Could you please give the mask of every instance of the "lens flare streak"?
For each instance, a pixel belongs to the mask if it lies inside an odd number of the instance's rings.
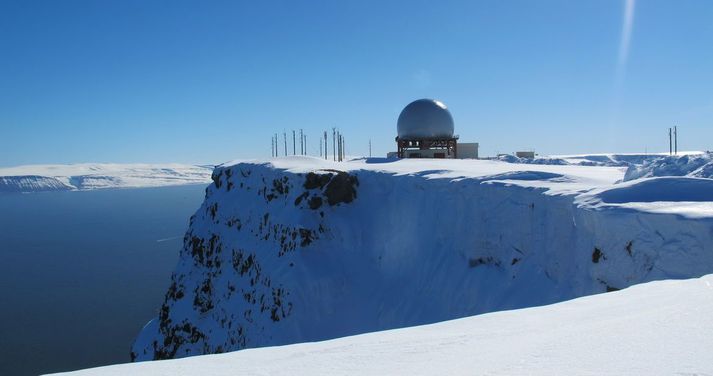
[[[620,76],[623,74],[627,62],[629,51],[634,18],[635,0],[625,0],[624,16],[619,50],[617,70]]]

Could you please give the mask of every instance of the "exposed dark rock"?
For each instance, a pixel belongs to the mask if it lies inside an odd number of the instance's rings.
[[[304,247],[312,243],[314,236],[313,231],[307,229],[301,228],[300,227],[299,231],[301,239],[300,247]]]
[[[323,174],[317,174],[313,172],[309,172],[306,176],[305,182],[304,184],[304,188],[309,190],[318,188],[323,189],[325,185],[329,182],[333,175],[331,173]]]
[[[356,197],[356,186],[358,186],[358,178],[345,172],[339,172],[327,185],[324,191],[324,193],[330,206],[336,205],[340,203],[351,203]]]
[[[203,245],[203,239],[196,236],[193,236],[190,241],[191,253],[193,257],[199,264],[203,264],[206,256],[206,251]]]
[[[242,223],[240,219],[238,218],[230,218],[226,223],[227,226],[230,227],[234,227],[239,231],[240,231],[242,227]]]
[[[308,202],[308,206],[313,210],[319,209],[322,205],[323,201],[321,197],[319,196],[312,196]]]
[[[220,189],[222,184],[221,178],[223,173],[223,170],[220,170],[216,175],[216,170],[214,170],[211,176],[211,178],[214,183],[216,187],[216,188]]]
[[[309,193],[308,192],[304,192],[296,198],[294,204],[295,206],[299,206],[302,201],[303,200],[308,197]]]
[[[292,307],[292,303],[288,303],[286,308],[282,301],[287,295],[286,291],[282,288],[272,288],[272,295],[273,299],[271,308],[269,307],[271,319],[275,322],[277,322],[289,315]]]
[[[288,187],[283,180],[279,179],[274,179],[273,182],[273,190],[277,192],[281,195],[288,193],[289,191]]]
[[[593,263],[597,263],[601,260],[600,259],[604,257],[605,258],[603,253],[602,252],[599,248],[595,247],[593,252],[592,255],[592,261]]]
[[[632,251],[633,241],[629,241],[626,246],[625,248],[629,256],[632,256]]]
[[[212,219],[215,220],[215,217],[217,213],[218,207],[217,201],[216,203],[214,203],[207,208]]]
[[[169,289],[166,295],[166,300],[169,300],[174,301],[182,299],[184,296],[183,286],[178,286],[176,282],[174,280],[169,287]]]
[[[200,313],[206,313],[214,307],[212,299],[212,283],[210,279],[205,279],[201,285],[200,288],[196,288],[195,293],[194,299],[193,303],[194,307],[198,309]]]
[[[500,266],[500,261],[493,258],[493,257],[489,256],[487,257],[473,258],[469,259],[469,267],[473,268],[482,265],[489,265]]]

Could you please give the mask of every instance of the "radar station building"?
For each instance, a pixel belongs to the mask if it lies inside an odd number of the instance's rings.
[[[458,136],[454,134],[454,122],[451,114],[446,105],[439,101],[431,99],[419,99],[408,104],[400,113],[397,123],[397,135],[396,139],[397,147],[396,157],[401,158],[444,158],[453,159],[478,158],[478,143],[458,143]]]

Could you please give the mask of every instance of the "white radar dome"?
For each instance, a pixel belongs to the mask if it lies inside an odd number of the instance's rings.
[[[454,133],[454,121],[446,105],[439,101],[431,99],[419,99],[408,104],[402,111],[399,116],[397,123],[397,128],[398,138],[403,139],[423,139],[446,138],[452,138]]]

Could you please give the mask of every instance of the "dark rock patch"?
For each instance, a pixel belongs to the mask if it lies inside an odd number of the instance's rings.
[[[593,252],[592,255],[592,262],[594,263],[598,263],[602,258],[606,259],[604,256],[604,255],[600,249],[596,247],[595,247]]]
[[[333,175],[331,173],[323,174],[317,174],[313,172],[309,172],[306,176],[305,182],[304,184],[304,188],[309,190],[312,189],[323,189],[326,184],[330,181]]]
[[[327,185],[324,191],[324,193],[330,206],[336,205],[340,203],[350,203],[357,197],[356,186],[358,186],[358,178],[345,172],[338,172]]]
[[[307,245],[311,244],[314,239],[314,236],[313,231],[307,229],[301,228],[300,227],[299,232],[301,240],[300,246],[303,247],[307,246]]]
[[[212,219],[215,220],[216,214],[217,214],[218,206],[217,202],[209,206],[208,207],[207,209]]]
[[[321,197],[317,196],[312,196],[308,202],[308,207],[309,205],[310,209],[315,210],[319,209],[322,205],[323,201]]]
[[[212,283],[210,279],[205,279],[200,287],[195,290],[194,302],[193,303],[194,307],[198,309],[200,313],[206,313],[214,307],[212,299]]]
[[[216,188],[220,189],[222,185],[222,183],[221,179],[223,172],[223,170],[220,170],[216,175],[216,171],[214,170],[211,176],[211,178],[214,183],[216,187]]]
[[[295,206],[299,206],[302,201],[306,198],[307,198],[309,194],[308,192],[304,192],[296,198],[294,204]]]
[[[500,261],[495,259],[490,256],[486,256],[488,257],[473,258],[469,259],[469,267],[473,268],[482,265],[489,265],[500,266]]]

